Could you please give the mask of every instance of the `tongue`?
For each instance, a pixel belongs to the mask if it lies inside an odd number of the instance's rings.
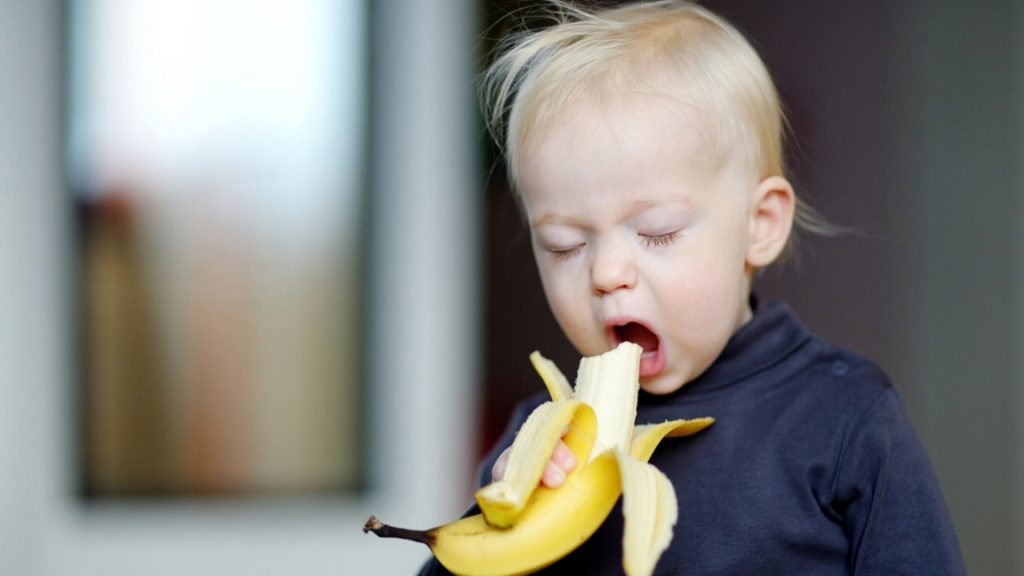
[[[657,350],[659,346],[659,340],[657,336],[645,327],[636,323],[629,323],[616,329],[617,334],[621,340],[632,342],[641,346],[645,352],[653,352]]]

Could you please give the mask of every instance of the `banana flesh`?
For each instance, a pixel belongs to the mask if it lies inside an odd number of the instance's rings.
[[[555,365],[535,352],[530,358],[553,399],[537,408],[521,427],[510,450],[504,479],[479,489],[475,496],[482,512],[424,532],[390,527],[371,517],[363,528],[383,537],[397,537],[425,543],[448,571],[465,576],[496,576],[531,573],[557,561],[586,541],[603,523],[621,494],[625,519],[623,542],[623,568],[629,576],[651,575],[661,554],[669,546],[678,513],[674,487],[665,475],[647,462],[662,438],[694,434],[712,424],[714,419],[672,420],[659,424],[634,426],[639,385],[640,346],[628,342],[605,354],[581,360],[575,391]],[[579,462],[561,487],[553,490],[538,483],[555,445],[561,437]]]
[[[610,449],[626,452],[629,448],[635,421],[639,387],[639,366],[642,350],[641,346],[628,342],[624,342],[612,351],[596,356],[583,358],[580,363],[576,383],[575,398],[591,406],[598,415],[598,437],[594,449],[594,456]]]
[[[477,491],[475,497],[487,523],[502,528],[512,526],[523,511],[535,487],[539,484],[551,453],[581,406],[590,411],[589,407],[577,400],[545,402],[533,411],[518,432],[508,455],[505,475],[501,481],[493,482]],[[589,448],[579,461],[584,463],[589,455]]]

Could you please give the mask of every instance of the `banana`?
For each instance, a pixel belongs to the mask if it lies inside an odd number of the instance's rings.
[[[624,516],[623,567],[628,576],[646,576],[652,573],[662,552],[669,546],[678,512],[674,489],[666,476],[647,462],[662,438],[691,435],[714,423],[714,418],[669,421],[659,424],[634,426],[639,383],[640,346],[625,342],[610,352],[581,360],[574,392],[556,366],[536,352],[529,357],[553,398],[536,409],[519,430],[511,448],[504,478],[478,490],[475,496],[482,512],[429,530],[411,530],[389,526],[372,516],[364,523],[364,532],[416,541],[428,545],[439,562],[453,573],[465,576],[500,576],[531,573],[559,560],[588,539],[599,528],[622,495]],[[561,437],[579,462],[560,488],[552,489],[538,483],[554,447]]]
[[[596,421],[591,408],[577,400],[548,401],[534,410],[519,430],[507,458],[506,472],[502,480],[493,482],[477,491],[475,498],[487,523],[504,529],[515,524],[540,480],[547,463],[546,455],[550,455],[569,426],[574,434],[586,434],[586,444],[579,444],[579,453],[574,452],[580,462],[585,461],[589,456],[596,437]],[[582,409],[581,418],[585,418],[589,426],[577,421],[577,412]]]
[[[537,350],[530,354],[529,358],[534,369],[539,374],[551,397],[552,401],[563,401],[573,398],[574,393],[565,376],[552,361],[542,356]]]

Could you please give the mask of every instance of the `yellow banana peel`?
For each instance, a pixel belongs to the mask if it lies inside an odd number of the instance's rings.
[[[466,576],[497,576],[532,573],[560,559],[582,544],[599,528],[622,495],[624,516],[623,567],[628,576],[646,576],[652,573],[663,551],[669,546],[678,513],[675,493],[669,478],[647,462],[662,438],[694,434],[714,423],[714,419],[673,420],[659,424],[635,426],[641,347],[626,341],[610,352],[581,360],[575,391],[554,364],[536,352],[529,357],[553,399],[537,407],[520,429],[510,449],[504,478],[479,489],[475,495],[482,512],[430,530],[421,531],[390,527],[371,516],[364,525],[364,532],[371,531],[379,536],[409,539],[428,545],[440,563],[455,574]],[[538,484],[558,439],[563,439],[579,462],[561,487],[554,489]]]

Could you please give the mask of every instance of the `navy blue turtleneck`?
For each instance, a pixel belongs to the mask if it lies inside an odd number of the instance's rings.
[[[652,423],[674,418],[716,417],[716,423],[696,436],[664,440],[650,461],[672,479],[680,507],[672,545],[662,556],[656,574],[717,575],[963,575],[965,571],[957,539],[932,468],[885,373],[869,362],[812,336],[785,305],[759,306],[752,319],[733,336],[716,362],[699,377],[671,395],[657,396],[640,392],[637,423]],[[540,574],[621,575],[622,516],[617,508],[590,541]],[[540,394],[521,404],[499,443],[483,465],[482,483],[490,482],[489,471],[494,458],[507,446],[530,411],[546,398]],[[448,573],[431,560],[420,574]]]

